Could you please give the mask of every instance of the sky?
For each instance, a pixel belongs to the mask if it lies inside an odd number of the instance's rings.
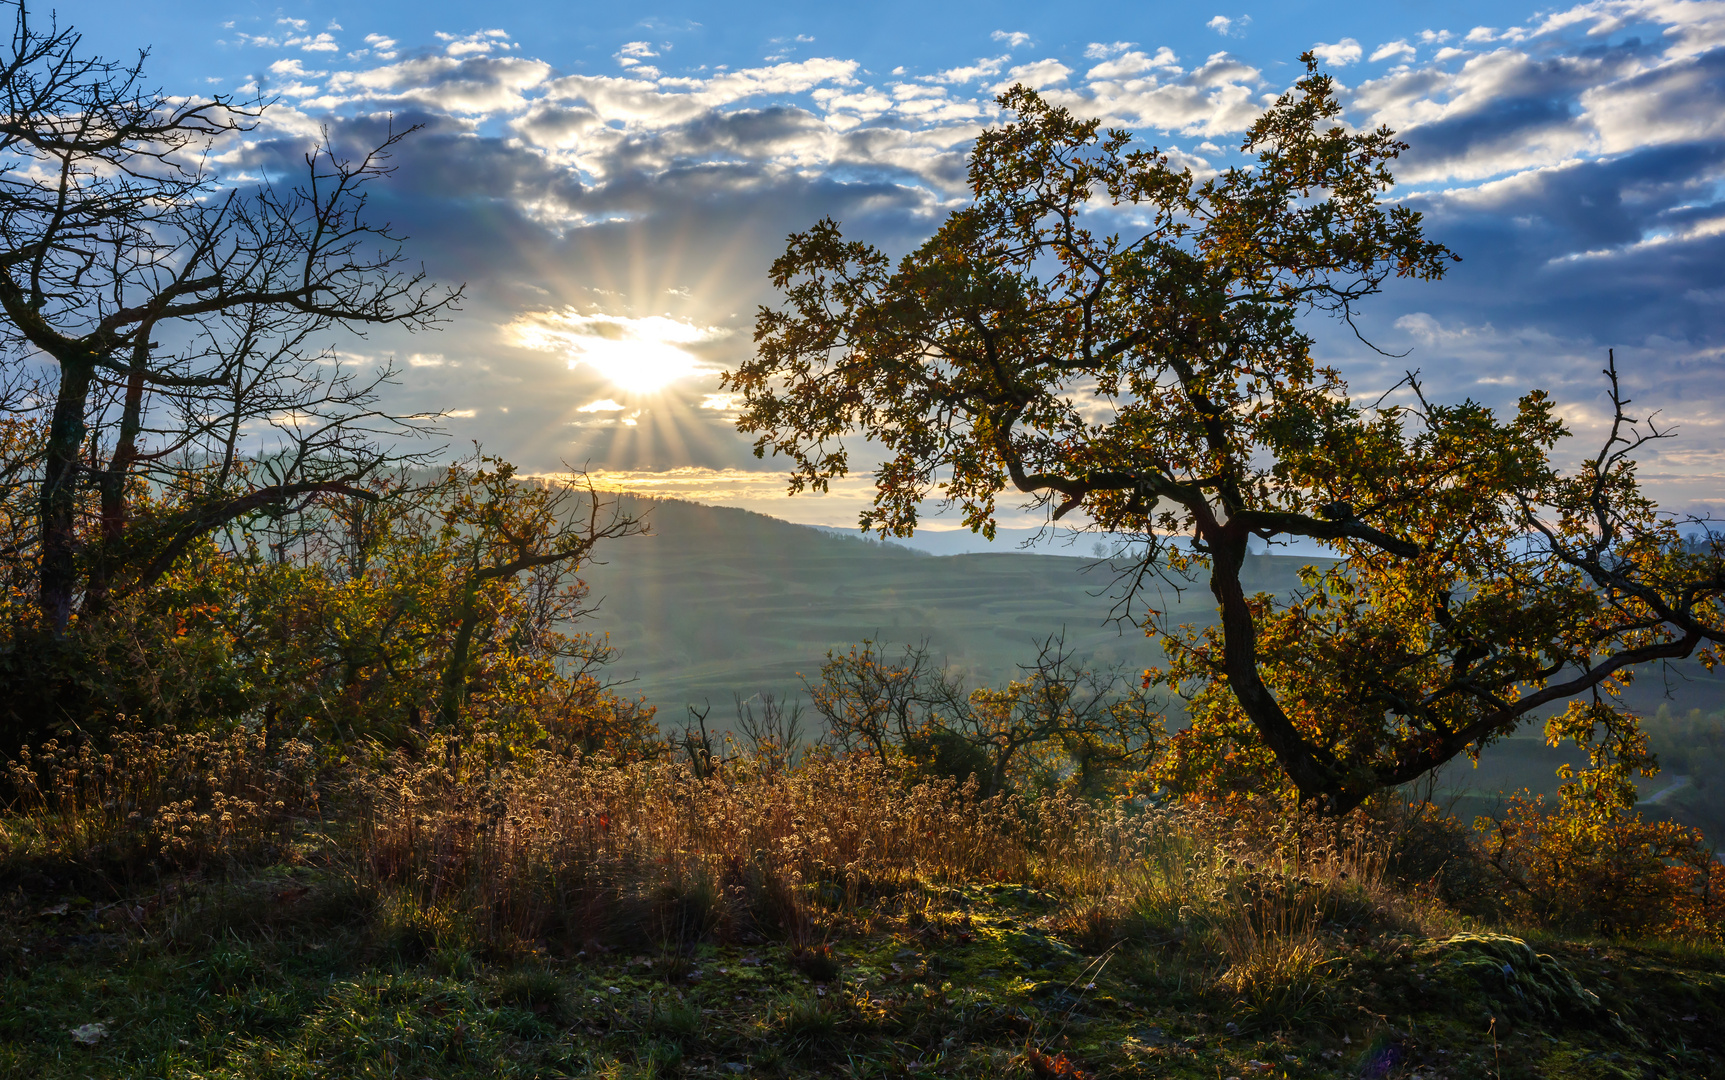
[[[993,96],[1015,81],[1177,154],[1199,172],[1228,165],[1252,119],[1299,75],[1299,53],[1312,48],[1341,85],[1349,124],[1391,126],[1411,147],[1398,163],[1396,196],[1424,213],[1429,234],[1463,256],[1443,283],[1396,284],[1363,307],[1360,328],[1397,361],[1366,350],[1343,325],[1313,322],[1319,357],[1339,365],[1357,397],[1374,396],[1417,366],[1431,397],[1507,406],[1534,386],[1551,391],[1585,449],[1609,414],[1600,369],[1614,347],[1633,401],[1680,433],[1642,456],[1642,479],[1668,510],[1703,513],[1725,509],[1725,0],[1626,0],[1537,8],[1498,3],[1061,4],[637,4],[379,2],[266,5],[189,0],[169,6],[90,0],[57,9],[94,51],[120,58],[148,45],[150,81],[173,94],[265,95],[275,101],[259,128],[217,161],[234,179],[285,178],[320,129],[353,146],[394,125],[419,124],[374,201],[435,278],[468,289],[461,312],[439,332],[338,341],[354,357],[398,362],[391,408],[440,410],[453,443],[476,441],[534,473],[574,466],[634,490],[748,507],[795,521],[853,527],[871,482],[856,475],[824,497],[785,498],[783,466],[753,458],[718,374],[748,355],[756,307],[777,302],[765,272],[788,236],[826,215],[893,254],[909,250],[965,199],[964,156],[978,131],[1001,120]]]

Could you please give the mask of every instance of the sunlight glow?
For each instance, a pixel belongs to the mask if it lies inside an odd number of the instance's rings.
[[[504,329],[512,344],[542,351],[561,352],[568,356],[570,365],[585,364],[623,392],[637,394],[655,392],[678,380],[719,371],[718,366],[697,356],[690,348],[727,335],[725,328],[704,326],[666,316],[633,317],[582,313],[567,308],[560,311],[529,312],[517,318]]]

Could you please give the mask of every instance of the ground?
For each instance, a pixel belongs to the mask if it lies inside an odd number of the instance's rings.
[[[639,949],[525,947],[508,957],[484,956],[385,924],[376,903],[302,866],[222,884],[189,880],[159,884],[120,901],[96,903],[39,881],[11,894],[0,939],[0,1075],[26,1077],[161,1077],[952,1076],[1573,1078],[1725,1076],[1725,959],[1715,950],[1469,935],[1441,940],[1328,925],[1320,976],[1250,1001],[1229,999],[1175,938],[1116,942],[1105,949],[1061,937],[1053,897],[1016,884],[930,888],[870,930],[809,931],[801,945],[751,939]]]

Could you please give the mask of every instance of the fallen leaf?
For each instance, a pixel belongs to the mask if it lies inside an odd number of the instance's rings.
[[[92,1022],[70,1030],[70,1034],[73,1041],[86,1046],[94,1046],[108,1034],[107,1024],[100,1022]],[[65,904],[59,905],[63,909]]]
[[[1039,1077],[1061,1080],[1089,1080],[1089,1074],[1085,1073],[1063,1053],[1049,1057],[1033,1047],[1028,1047],[1026,1051],[1026,1059],[1034,1074]]]
[[[55,905],[42,909],[38,914],[41,916],[65,916],[68,912],[69,906],[68,902],[63,901]]]

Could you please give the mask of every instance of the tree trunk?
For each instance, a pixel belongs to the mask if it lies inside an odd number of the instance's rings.
[[[109,463],[97,479],[100,496],[100,534],[89,566],[88,581],[82,606],[86,613],[98,613],[106,606],[115,573],[123,557],[120,549],[128,523],[126,488],[131,466],[138,456],[137,441],[142,429],[141,415],[145,386],[147,351],[141,348],[134,356],[123,405],[117,440]],[[146,326],[141,340],[147,342],[150,327]]]
[[[1338,816],[1357,806],[1371,792],[1369,786],[1351,791],[1331,761],[1323,760],[1322,751],[1310,744],[1290,721],[1259,672],[1256,627],[1239,576],[1246,556],[1247,532],[1232,522],[1207,531],[1205,541],[1210,550],[1212,591],[1219,604],[1223,634],[1223,662],[1230,690],[1304,799],[1316,799],[1321,812]]]
[[[82,450],[87,433],[86,410],[94,369],[90,364],[62,359],[60,383],[48,433],[39,506],[41,545],[38,603],[44,627],[54,639],[64,638],[69,626],[78,587],[78,547],[77,526]]]

